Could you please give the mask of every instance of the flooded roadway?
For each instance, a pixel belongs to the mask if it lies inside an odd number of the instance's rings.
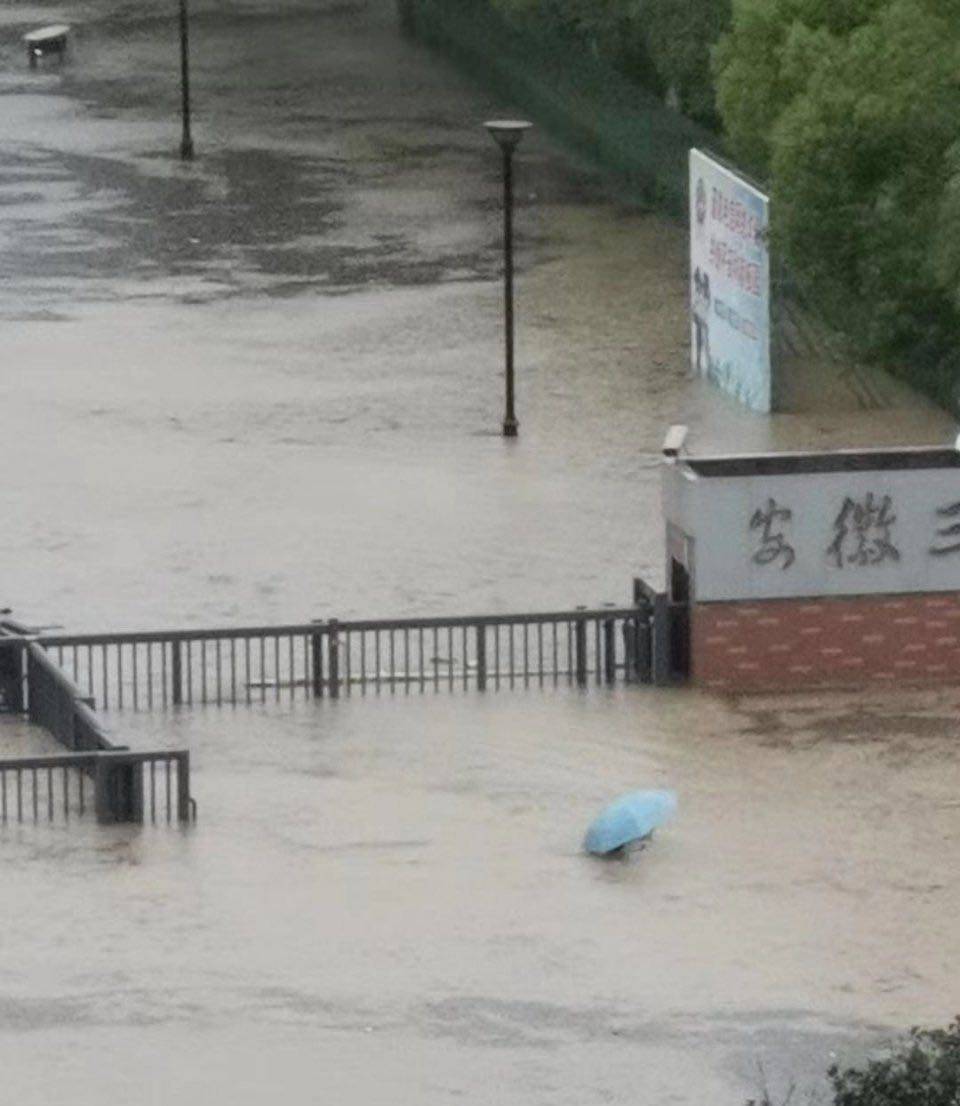
[[[0,200],[0,397],[5,415],[3,598],[25,618],[82,629],[551,607],[625,599],[634,573],[658,582],[662,555],[655,460],[666,424],[689,422],[697,448],[948,441],[954,421],[881,382],[893,405],[859,411],[855,396],[830,384],[804,414],[757,419],[686,376],[684,236],[669,222],[622,207],[537,133],[518,156],[518,442],[501,440],[498,157],[479,122],[503,109],[421,48],[397,36],[391,4],[194,4],[195,164],[178,163],[175,23],[128,4],[0,5]],[[758,1058],[774,1083],[817,1080],[835,1052],[852,1058],[885,1032],[953,1016],[958,891],[949,874],[960,836],[954,693],[913,691],[892,701],[853,695],[719,701],[691,693],[624,690],[388,699],[111,719],[118,736],[194,748],[201,823],[193,833],[34,826],[3,830],[6,922],[0,965],[0,1057],[11,1102],[140,1102],[545,1103],[738,1102],[757,1092]],[[655,846],[629,865],[597,865],[578,855],[583,826],[610,795],[649,783],[678,789],[682,814]],[[29,26],[62,21],[78,26],[70,63],[28,73],[18,38]],[[5,727],[5,748],[45,748],[42,737]]]

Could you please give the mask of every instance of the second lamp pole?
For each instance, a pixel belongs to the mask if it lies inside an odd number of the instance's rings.
[[[180,149],[181,160],[191,160],[195,154],[191,135],[190,106],[189,64],[188,17],[187,0],[179,0],[180,57],[181,65],[182,135]]]
[[[505,342],[505,372],[506,384],[505,413],[502,431],[505,437],[517,437],[518,425],[514,408],[514,340],[513,309],[513,243],[512,224],[513,202],[512,175],[512,156],[524,132],[532,126],[530,122],[519,120],[493,120],[485,123],[486,128],[500,147],[503,157],[504,274]]]

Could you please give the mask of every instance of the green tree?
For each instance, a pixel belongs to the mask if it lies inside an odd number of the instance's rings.
[[[768,180],[772,196],[773,241],[804,286],[839,321],[854,329],[867,350],[909,358],[915,378],[944,399],[953,382],[947,377],[960,344],[960,54],[957,32],[960,0],[735,0],[733,28],[716,53],[720,109],[735,149]]]
[[[618,31],[636,19],[637,7],[635,0],[492,0],[494,6],[508,16],[539,19],[544,23],[574,33],[599,51],[612,44]]]
[[[936,251],[934,260],[938,280],[951,296],[955,308],[960,312],[960,140],[951,146],[946,155],[947,179],[939,209],[936,237]]]
[[[629,77],[645,87],[659,87],[659,78],[646,52],[642,0],[491,0],[493,5],[509,18],[535,24],[548,30],[556,29],[579,40],[596,56],[601,57]]]
[[[731,18],[731,0],[644,0],[640,9],[648,52],[662,85],[676,93],[680,108],[689,116],[712,125],[718,123],[713,80],[710,61],[712,49],[729,26]]]
[[[955,1106],[960,1100],[960,1017],[945,1029],[935,1030],[912,1029],[908,1041],[885,1057],[873,1060],[862,1069],[831,1067],[828,1072],[834,1092],[834,1106]]]
[[[713,57],[718,107],[734,153],[751,169],[764,174],[769,164],[771,131],[780,114],[803,90],[821,55],[829,53],[837,41],[868,20],[886,0],[733,0],[732,29],[718,41]]]
[[[716,124],[717,118],[710,58],[712,48],[730,23],[731,0],[491,0],[494,6],[509,17],[559,29],[580,39],[596,55],[602,57],[638,84],[662,93],[673,91],[683,111],[701,121]]]
[[[863,305],[869,344],[892,350],[908,349],[923,339],[930,326],[953,325],[950,289],[943,284],[946,248],[937,240],[944,226],[946,193],[951,177],[950,151],[960,135],[960,96],[956,27],[925,0],[892,0],[871,19],[844,37],[835,36],[810,69],[806,89],[785,108],[772,128],[770,165],[776,206],[776,231],[791,260],[810,278],[818,282],[829,297],[852,293]]]

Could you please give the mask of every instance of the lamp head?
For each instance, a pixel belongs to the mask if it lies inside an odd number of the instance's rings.
[[[488,131],[501,148],[506,151],[511,151],[516,148],[524,132],[532,127],[532,123],[522,120],[488,120],[484,125]]]

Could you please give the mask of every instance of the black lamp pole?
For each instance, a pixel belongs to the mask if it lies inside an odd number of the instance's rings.
[[[504,437],[517,437],[518,423],[515,413],[513,286],[513,202],[512,157],[524,131],[530,128],[531,123],[517,120],[488,121],[485,126],[501,148],[503,161],[504,274],[505,344],[505,412],[502,430]]]
[[[190,120],[189,54],[188,31],[188,19],[187,0],[179,0],[180,55],[181,61],[182,124],[182,135],[180,149],[181,160],[191,160],[195,154],[191,135]]]

